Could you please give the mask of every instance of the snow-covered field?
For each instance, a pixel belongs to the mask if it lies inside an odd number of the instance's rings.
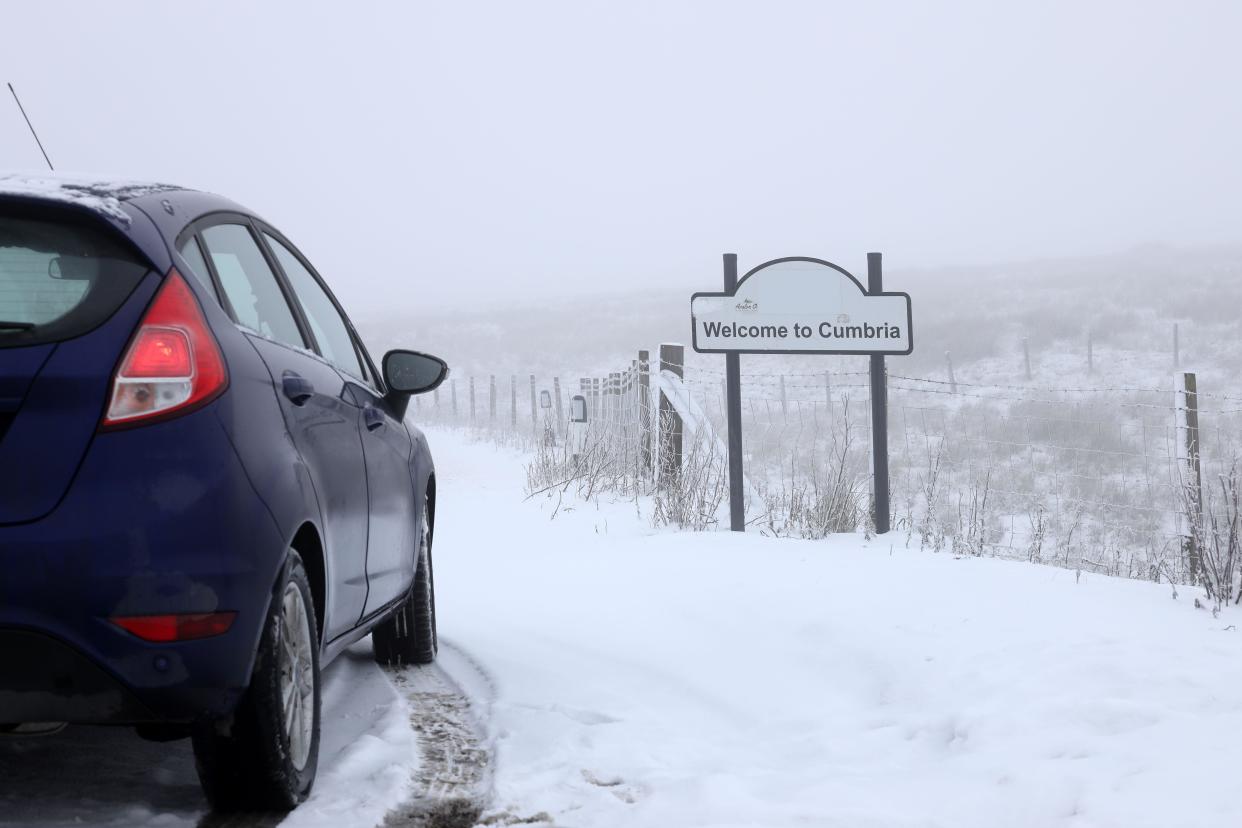
[[[1019,563],[923,553],[851,536],[819,542],[712,534],[651,534],[632,503],[562,511],[551,521],[552,504],[522,503],[520,457],[448,432],[431,433],[441,480],[436,562],[441,631],[492,677],[487,692],[497,763],[491,825],[523,821],[562,826],[980,826],[1166,826],[1236,823],[1235,771],[1242,759],[1242,641],[1233,618],[1194,609],[1191,589],[1174,599],[1171,588]]]
[[[432,431],[440,484],[435,565],[443,652],[439,667],[392,676],[373,667],[363,644],[331,667],[326,682],[324,752],[315,796],[284,823],[290,826],[372,826],[415,791],[427,802],[401,805],[399,824],[414,825],[436,797],[449,796],[460,767],[492,755],[491,771],[465,767],[472,784],[494,789],[483,823],[561,826],[840,826],[848,828],[1046,826],[1085,828],[1235,824],[1235,773],[1242,761],[1242,646],[1234,610],[1217,617],[1193,607],[1194,591],[1108,578],[1013,562],[920,553],[882,539],[774,540],[753,535],[653,533],[633,502],[575,508],[522,499],[522,456],[450,431]],[[149,745],[123,732],[81,728],[39,740],[0,740],[0,826],[206,826],[187,744]],[[474,748],[456,731],[474,714],[486,719],[487,738]],[[428,751],[440,741],[458,752]]]

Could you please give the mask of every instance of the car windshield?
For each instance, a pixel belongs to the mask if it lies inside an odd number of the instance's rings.
[[[127,297],[148,269],[131,252],[97,228],[58,218],[0,211],[0,348],[59,341],[86,333],[106,320]]]

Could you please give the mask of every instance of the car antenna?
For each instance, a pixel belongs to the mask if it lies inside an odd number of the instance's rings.
[[[50,170],[56,172],[45,149],[11,82],[10,81],[7,85],[41,152]]]

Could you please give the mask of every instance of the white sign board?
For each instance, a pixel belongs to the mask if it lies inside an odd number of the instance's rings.
[[[703,353],[767,353],[908,354],[913,351],[911,298],[904,293],[867,294],[860,283],[848,272],[826,261],[806,258],[791,258],[772,261],[753,269],[740,280],[734,293],[697,293],[692,296],[693,350]]]

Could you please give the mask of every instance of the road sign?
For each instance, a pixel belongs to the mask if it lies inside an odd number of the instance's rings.
[[[745,529],[739,354],[839,354],[870,355],[870,398],[873,474],[873,520],[877,535],[890,531],[886,354],[909,355],[913,349],[911,300],[907,293],[883,292],[881,254],[869,252],[867,289],[845,269],[824,260],[806,257],[779,258],[760,265],[738,280],[736,254],[724,255],[724,291],[692,294],[692,347],[699,353],[723,353],[726,361],[725,377],[731,529],[738,532]]]
[[[693,350],[701,353],[854,354],[911,354],[913,347],[911,301],[906,293],[868,292],[848,271],[827,261],[803,257],[776,259],[754,268],[738,281],[735,289],[719,293],[695,293],[692,297]]]

